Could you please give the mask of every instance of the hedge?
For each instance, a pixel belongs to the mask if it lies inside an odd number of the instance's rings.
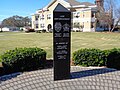
[[[108,54],[104,52],[99,49],[88,49],[84,48],[86,49],[81,49],[77,51],[74,52],[73,55],[74,64],[76,65],[89,66],[105,66],[107,61],[107,59],[106,54]]]
[[[2,55],[1,56],[2,62],[4,69],[8,71],[8,70],[12,71],[10,70],[15,71],[22,71],[29,70],[40,67],[44,67],[44,65],[46,58],[46,51],[42,49],[38,48],[17,48],[13,50],[10,50],[6,52]]]
[[[119,49],[113,48],[115,49],[111,49],[109,54],[107,58],[107,67],[112,68],[114,68],[120,70],[120,49]]]
[[[0,55],[0,64],[2,62],[1,57]]]
[[[88,66],[107,66],[109,68],[114,68],[120,70],[120,49],[115,48],[113,49],[107,50],[93,49],[81,49],[77,51],[76,50],[73,54],[73,60],[75,65]]]

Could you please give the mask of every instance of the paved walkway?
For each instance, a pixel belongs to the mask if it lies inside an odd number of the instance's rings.
[[[103,68],[92,68],[80,67],[72,66],[71,69],[71,79],[58,81],[53,81],[53,69],[47,69],[34,71],[22,73],[15,73],[13,74],[0,77],[0,90],[120,90],[120,71],[118,71],[113,69]]]

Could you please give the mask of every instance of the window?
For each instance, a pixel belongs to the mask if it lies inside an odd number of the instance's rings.
[[[91,23],[91,28],[94,28],[94,23]]]
[[[94,13],[93,12],[91,16],[94,17]]]
[[[40,20],[44,20],[44,15],[42,14],[41,13]]]
[[[77,11],[76,18],[79,18],[80,16],[80,12],[78,12]]]
[[[40,27],[43,28],[46,26],[44,24],[40,24]]]
[[[48,14],[47,17],[47,19],[51,19],[51,14]]]
[[[95,17],[95,13],[93,11],[91,15],[92,18]]]
[[[73,12],[73,18],[79,18],[80,16],[80,12]]]
[[[38,24],[36,24],[36,28],[39,28]]]
[[[39,17],[40,16],[35,16],[35,20],[38,21]]]
[[[74,28],[80,28],[80,23],[79,22],[75,22],[74,24]]]

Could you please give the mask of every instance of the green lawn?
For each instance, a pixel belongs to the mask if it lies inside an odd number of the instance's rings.
[[[4,33],[0,33],[0,54],[2,54],[7,50],[13,49],[17,47],[37,47],[45,49],[47,52],[47,58],[52,58],[52,55],[53,51],[52,53],[53,48],[52,39],[52,33],[32,33],[16,32],[2,32]],[[120,48],[120,34],[118,33],[89,33],[78,32],[74,32],[73,34],[72,32],[72,40],[71,45],[72,43],[72,49],[71,47],[72,52],[81,48],[94,48],[105,49],[116,48]]]

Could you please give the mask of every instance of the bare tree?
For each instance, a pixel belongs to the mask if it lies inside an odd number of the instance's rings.
[[[120,21],[120,6],[118,6],[117,2],[118,4],[118,0],[105,0],[105,8],[104,8],[106,13],[108,14],[105,18],[105,19],[107,22],[109,26],[110,29],[109,30],[110,32],[114,32],[113,31]],[[107,19],[108,20],[106,20],[106,19]]]
[[[109,31],[111,32],[113,25],[113,19],[114,21],[113,16],[114,8],[116,8],[115,3],[115,1],[113,0],[105,0],[105,5],[104,9],[106,16],[105,15],[105,20],[107,23],[109,27]]]
[[[111,32],[114,30],[120,21],[120,7],[118,7],[115,11],[115,17],[114,15],[115,22],[112,29],[111,28]]]
[[[97,19],[96,22],[96,26],[98,22],[102,23],[103,22],[105,26],[108,26],[109,27],[109,31],[112,32],[116,26],[117,26],[120,21],[120,7],[117,7],[117,3],[116,5],[117,1],[118,0],[104,0],[104,7],[98,7],[98,11],[96,15]],[[114,22],[114,21],[116,21],[115,25]]]

